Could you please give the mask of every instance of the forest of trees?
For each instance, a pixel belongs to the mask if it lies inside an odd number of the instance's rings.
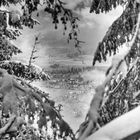
[[[121,46],[127,44],[128,50],[122,59],[118,61],[118,63],[112,65],[106,73],[106,78],[102,84],[96,87],[95,91],[95,95],[91,102],[90,107],[84,122],[80,125],[76,135],[61,115],[61,105],[56,106],[55,102],[49,98],[48,93],[43,92],[35,87],[31,86],[30,82],[34,80],[47,80],[50,78],[42,71],[38,74],[32,64],[32,59],[36,59],[33,55],[35,51],[35,46],[32,52],[30,59],[29,65],[26,65],[19,62],[12,62],[11,60],[12,56],[22,52],[19,48],[11,43],[11,40],[16,40],[21,35],[21,31],[25,26],[32,29],[35,25],[40,23],[32,16],[35,11],[37,17],[39,16],[38,7],[43,7],[45,12],[51,15],[55,29],[59,28],[59,24],[63,25],[65,32],[69,27],[68,41],[74,41],[75,47],[79,49],[82,41],[80,41],[78,36],[79,32],[78,24],[79,18],[74,15],[72,10],[66,8],[66,3],[60,0],[0,0],[0,7],[5,7],[5,10],[0,9],[0,139],[3,140],[9,139],[10,140],[52,140],[61,139],[98,140],[114,140],[127,139],[135,140],[139,139],[140,123],[139,114],[140,116],[140,109],[138,106],[140,103],[140,74],[140,50],[140,0],[92,0],[91,7],[89,12],[99,14],[103,12],[107,13],[108,12],[120,5],[124,7],[124,10],[121,16],[115,21],[111,25],[103,39],[99,44],[95,53],[93,61],[93,67],[96,63],[96,61],[102,62],[107,60],[108,56],[114,55],[117,53],[117,49]],[[121,72],[120,66],[125,62],[127,66],[127,74],[120,77],[118,81],[115,80]],[[15,10],[10,11],[6,9],[12,5],[17,5],[21,11]],[[38,43],[38,36],[35,39],[35,44]],[[36,122],[37,128],[32,127]]]

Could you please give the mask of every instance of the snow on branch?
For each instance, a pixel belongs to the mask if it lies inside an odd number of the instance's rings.
[[[11,127],[14,122],[16,118],[16,116],[14,115],[12,116],[11,117],[8,122],[4,127],[0,128],[0,135],[1,135],[5,134],[10,127]]]
[[[107,140],[111,140],[130,139],[130,137],[135,137],[135,138],[139,137],[140,126],[139,128],[140,119],[134,116],[137,116],[140,111],[139,107],[138,106],[137,108],[116,119],[110,122],[106,125],[101,128],[96,132],[87,138],[87,140],[93,139],[98,140],[104,139]],[[128,80],[132,72],[134,77],[133,69],[136,64],[136,68],[139,64],[139,57],[137,57],[133,63],[133,64],[126,75],[126,77],[119,82],[112,92],[109,92],[108,102],[106,102],[106,106],[107,106],[107,103],[110,102],[110,98],[114,96],[118,99],[119,97],[118,98],[120,92],[126,92],[120,95],[124,98],[123,95],[124,94],[128,94],[129,90],[130,87],[128,87],[129,84],[129,86],[134,83],[132,83],[130,84],[130,80],[129,83],[126,83],[126,79]],[[137,37],[139,38],[140,31],[139,33],[140,27],[140,13],[139,13],[135,31],[134,35],[130,43],[129,44],[129,48],[125,55],[124,54],[124,58],[117,62],[119,63],[118,68],[120,66],[122,61],[124,61],[125,58],[128,57],[128,54],[134,46],[135,40],[136,42]],[[128,99],[122,99],[125,106],[125,110],[126,108],[128,112],[129,109],[131,109],[130,104],[128,107],[127,105],[127,101],[129,98],[127,97]],[[132,95],[125,95],[127,96],[131,96],[131,99],[132,100],[135,100],[135,104],[132,106],[136,106],[137,105],[136,100],[138,100],[133,98]],[[120,91],[120,87],[126,86],[128,90]],[[100,110],[100,114],[102,109],[103,112],[103,109],[107,109],[108,108],[104,106],[105,107]],[[115,115],[114,117],[117,118],[116,113],[114,113]],[[114,107],[118,106],[115,103]],[[117,111],[118,117],[120,112],[118,112]],[[117,69],[115,69],[115,74],[117,71]],[[132,124],[130,124],[130,119],[131,121]],[[113,118],[113,114],[112,115],[112,120]],[[107,79],[104,81],[108,81]],[[121,102],[119,99],[119,103]],[[102,117],[104,116],[102,113]],[[116,100],[114,99],[113,99],[111,100]],[[136,79],[135,76],[134,78]],[[139,91],[138,88],[137,90]],[[110,104],[112,104],[111,102]]]
[[[126,4],[127,1],[123,0],[110,0],[112,1],[106,0],[107,1],[103,0],[92,0],[91,8],[90,9],[90,13],[95,12],[97,14],[105,12],[109,12],[110,11],[114,8],[115,8],[119,5],[123,5]]]
[[[140,117],[139,119],[140,113],[140,107],[138,107],[133,110],[123,115],[112,121],[100,129],[95,133],[88,137],[86,140],[124,140],[122,139],[126,138],[126,140],[129,140],[129,136],[130,136],[140,131]]]
[[[103,100],[105,92],[105,89],[106,85],[110,84],[110,82],[112,78],[112,77],[118,70],[122,63],[125,59],[127,56],[129,52],[132,48],[136,39],[139,34],[140,19],[140,15],[139,13],[137,22],[135,32],[131,41],[129,44],[129,48],[125,55],[124,54],[124,58],[118,61],[116,65],[115,63],[112,67],[111,71],[107,76],[103,83],[100,85],[95,89],[95,94],[91,102],[90,107],[88,114],[87,113],[88,119],[84,121],[86,122],[82,124],[85,124],[79,129],[82,129],[78,131],[80,132],[80,133],[79,140],[83,140],[91,134],[93,130],[97,127],[97,123],[99,127],[98,121],[100,117],[99,112],[98,112],[101,107],[101,104]],[[138,59],[136,59],[133,64],[132,68],[130,68],[131,71],[133,67],[138,61]],[[114,139],[106,139],[109,140],[116,140]],[[101,137],[105,139],[107,137]],[[100,127],[96,128],[99,129],[99,128]],[[116,131],[118,130],[113,130]],[[80,131],[82,131],[81,133]],[[128,72],[129,74],[129,71]],[[96,135],[96,132],[95,133]]]
[[[138,20],[138,15],[140,10],[139,9],[140,5],[139,4],[137,5],[134,3],[133,7],[130,7],[130,5],[127,5],[125,10],[121,16],[113,23],[107,32],[105,36],[101,42],[100,42],[94,55],[93,64],[94,66],[96,62],[97,61],[101,62],[102,60],[106,61],[107,60],[107,56],[115,55],[117,52],[118,48],[124,44],[125,43],[131,41],[133,37],[135,32],[136,32],[136,28]]]

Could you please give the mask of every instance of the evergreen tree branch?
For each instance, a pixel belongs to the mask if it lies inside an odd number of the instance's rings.
[[[140,136],[140,118],[139,120],[140,112],[140,107],[138,107],[129,112],[117,118],[101,128],[96,132],[87,138],[86,140],[129,140],[129,137],[133,136],[132,135],[136,137]]]
[[[89,111],[87,115],[88,122],[88,126],[86,126],[85,131],[81,134],[83,135],[79,136],[79,140],[85,140],[85,139],[91,132],[94,128],[95,127],[99,126],[98,125],[98,120],[100,116],[99,115],[98,110],[99,110],[103,99],[104,93],[105,88],[108,83],[110,83],[111,80],[113,75],[115,74],[117,70],[120,65],[120,63],[116,64],[118,65],[113,66],[112,70],[111,71],[107,76],[103,83],[95,88],[95,94],[91,102]]]
[[[0,135],[1,135],[5,134],[14,122],[16,118],[16,116],[14,114],[9,120],[7,124],[2,128],[0,128]]]
[[[129,52],[132,48],[137,36],[139,32],[140,20],[140,13],[138,16],[138,19],[135,33],[132,40],[131,41],[129,45],[129,49],[128,50],[124,56],[124,58],[118,61],[117,64],[113,65],[112,68],[111,72],[107,76],[103,83],[96,88],[95,90],[95,94],[91,102],[89,111],[87,115],[89,120],[87,121],[89,122],[88,125],[85,130],[79,138],[79,140],[83,140],[91,133],[91,129],[92,130],[94,125],[97,124],[99,117],[98,110],[100,109],[102,101],[103,101],[103,97],[105,92],[105,88],[107,84],[109,84],[112,78],[112,77],[117,71],[127,56]],[[137,58],[133,66],[132,67],[136,64],[138,59]]]
[[[140,11],[140,5],[134,2],[132,3],[131,1],[131,4],[128,3],[125,9],[125,10],[121,16],[115,21],[113,23],[107,32],[103,39],[99,44],[95,53],[93,61],[93,65],[95,65],[96,61],[97,61],[101,62],[102,60],[106,61],[108,56],[114,55],[116,54],[119,47],[123,45],[124,45],[124,43],[131,41],[134,35],[135,34],[132,34],[136,32],[136,28],[138,19],[138,15]]]

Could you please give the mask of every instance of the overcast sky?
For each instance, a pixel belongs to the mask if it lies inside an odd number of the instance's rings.
[[[39,53],[37,54],[41,57],[37,60],[37,65],[43,66],[47,65],[50,61],[54,61],[64,63],[66,63],[62,61],[65,60],[69,59],[68,56],[71,56],[77,52],[77,51],[74,47],[73,43],[67,44],[67,36],[63,36],[63,32],[61,24],[58,29],[59,30],[55,30],[51,20],[48,15],[41,12],[40,16],[38,19],[41,23],[41,25],[37,25],[33,30],[29,29],[24,29],[23,34],[19,39],[18,39],[16,44],[22,49],[23,53],[23,54],[19,56],[24,58],[24,60],[28,60],[29,58],[34,41],[34,36],[40,33],[40,41],[41,41],[39,46],[38,47]],[[63,0],[67,2],[67,6],[72,9],[73,9],[77,6],[77,10],[75,11],[80,18],[81,21],[79,23],[80,29],[80,33],[79,37],[81,41],[82,40],[86,42],[86,43],[82,45],[82,51],[84,55],[84,57],[83,58],[88,65],[91,65],[92,63],[93,56],[96,49],[99,41],[101,41],[106,32],[108,28],[113,22],[115,20],[120,16],[123,10],[121,6],[116,9],[111,11],[110,13],[97,15],[93,13],[89,13],[89,9],[90,1],[92,0],[84,0],[85,7],[80,7],[80,5],[76,6],[82,1],[80,0]],[[77,57],[78,58],[74,58],[74,60],[82,59]],[[80,64],[82,62],[78,61],[76,61]],[[66,62],[67,64],[70,62]]]

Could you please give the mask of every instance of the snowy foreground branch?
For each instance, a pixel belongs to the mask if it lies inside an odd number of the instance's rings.
[[[139,109],[136,109],[113,121],[107,125],[100,129],[88,138],[86,139],[89,140],[118,140],[123,139],[128,136],[139,131],[140,131],[140,121],[139,117],[140,113],[140,107],[137,108]],[[118,70],[120,66],[127,56],[127,55],[134,45],[137,36],[139,36],[140,32],[139,33],[140,25],[140,13],[138,16],[137,24],[133,38],[129,43],[129,47],[124,56],[125,57],[116,63],[118,64],[113,65],[111,71],[102,84],[95,89],[95,95],[91,103],[88,115],[88,125],[84,132],[79,135],[79,140],[85,140],[88,136],[93,128],[94,127],[94,123],[97,122],[99,116],[98,114],[98,110],[100,107],[101,103],[103,99],[104,91],[107,84],[109,84],[112,77]],[[133,63],[137,62],[137,58]]]
[[[112,121],[108,124],[104,126],[95,133],[88,137],[86,140],[121,140],[125,139],[125,137],[127,140],[130,138],[126,138],[126,137],[130,136],[134,134],[138,135],[139,134],[140,136],[140,133],[136,133],[140,131],[140,106],[131,111],[119,117]]]

